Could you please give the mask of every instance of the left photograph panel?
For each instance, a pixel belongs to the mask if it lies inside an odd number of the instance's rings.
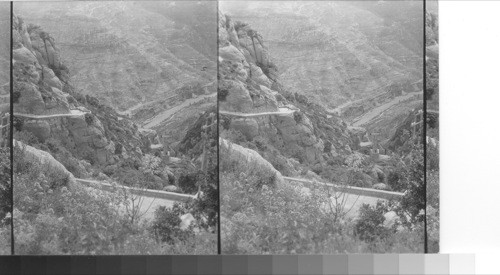
[[[216,74],[217,70],[217,3],[191,1],[87,2],[15,2],[13,18],[13,114],[14,148],[13,209],[15,254],[121,255],[126,254],[217,254],[218,199]]]
[[[0,255],[7,255],[11,254],[11,240],[12,194],[11,183],[10,143],[9,139],[10,135],[10,60],[10,8],[10,2],[0,2],[0,93],[0,129],[1,133],[0,138],[0,226]]]

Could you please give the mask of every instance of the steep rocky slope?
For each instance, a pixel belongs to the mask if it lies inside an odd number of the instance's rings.
[[[364,138],[364,141],[372,141],[379,145],[383,145],[390,140],[412,112],[423,107],[422,78],[423,53],[422,10],[423,4],[419,1],[387,2],[356,1],[312,2],[289,2],[285,3],[267,2],[242,2],[230,1],[221,3],[221,9],[237,24],[250,24],[257,41],[265,37],[268,48],[268,56],[272,56],[270,76],[280,82],[285,89],[306,97],[310,102],[326,108],[326,115],[330,117],[338,115],[350,126],[364,127],[369,138]]]
[[[82,94],[94,96],[101,102],[112,107],[122,116],[132,118],[140,127],[156,130],[162,137],[164,143],[172,144],[180,141],[182,135],[201,113],[215,105],[216,56],[217,52],[215,2],[157,2],[119,2],[19,3],[15,8],[17,13],[30,19],[33,24],[42,25],[54,38],[60,46],[61,57],[71,70],[68,71],[74,84]]]
[[[72,81],[70,70],[62,60],[59,46],[50,33],[35,25],[25,23],[23,18],[15,16],[13,25],[14,43],[14,92],[15,138],[51,154],[78,178],[90,177],[105,180],[112,180],[127,185],[137,185],[148,188],[182,192],[196,191],[191,185],[181,190],[180,185],[192,174],[213,172],[208,170],[215,170],[213,162],[203,164],[206,155],[213,155],[216,147],[216,124],[215,105],[207,110],[192,110],[191,122],[176,129],[171,129],[178,137],[176,144],[162,144],[161,136],[153,129],[142,128],[134,121],[118,113],[114,109],[94,96],[78,92],[79,88]],[[200,167],[206,169],[200,172]]]
[[[18,132],[30,132],[40,143],[54,142],[58,143],[74,157],[79,160],[85,160],[91,164],[102,165],[112,164],[123,158],[142,156],[141,148],[147,150],[144,136],[138,131],[138,127],[130,120],[118,117],[113,109],[102,104],[96,98],[76,92],[72,84],[68,68],[61,60],[59,49],[51,35],[39,27],[26,24],[22,18],[15,16],[13,27],[14,98],[15,128]]]
[[[325,159],[333,159],[341,155],[347,154],[356,144],[346,124],[337,117],[328,115],[323,107],[309,100],[306,96],[292,92],[283,87],[275,78],[278,72],[271,60],[263,38],[254,36],[255,32],[250,26],[236,22],[229,17],[221,13],[219,19],[219,105],[221,124],[220,128],[221,136],[246,147],[256,150],[283,173],[288,174],[296,174],[306,166],[325,162]],[[238,114],[258,114],[263,112],[272,114],[252,117],[239,117]]]

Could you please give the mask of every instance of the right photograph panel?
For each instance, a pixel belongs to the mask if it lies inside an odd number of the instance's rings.
[[[219,122],[220,232],[222,254],[322,254],[345,253],[423,253],[425,249],[426,200],[423,120],[424,6],[422,1],[336,1],[300,2],[220,1],[219,6],[219,65],[218,78]]]

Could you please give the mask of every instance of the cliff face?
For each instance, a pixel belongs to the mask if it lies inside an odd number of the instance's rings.
[[[220,13],[219,19],[219,108],[221,112],[222,136],[226,135],[230,136],[232,132],[240,132],[246,141],[267,149],[262,151],[264,159],[273,159],[290,170],[299,169],[298,162],[305,164],[313,164],[323,162],[326,157],[336,156],[340,153],[348,151],[352,145],[351,135],[346,126],[338,117],[333,117],[327,114],[324,108],[312,102],[305,96],[291,92],[284,88],[277,79],[279,72],[272,59],[264,42],[264,38],[247,24],[233,21],[229,16]],[[263,112],[267,115],[244,117],[240,115],[259,114]]]
[[[135,155],[137,148],[143,147],[142,138],[131,121],[120,120],[112,109],[101,105],[97,99],[77,93],[72,85],[68,68],[61,60],[60,52],[53,37],[38,26],[26,24],[22,18],[14,16],[13,21],[13,36],[14,92],[13,97],[16,120],[15,128],[19,131],[31,132],[41,143],[51,139],[58,140],[64,147],[79,159],[84,159],[99,164],[105,164],[114,163],[128,151]],[[116,149],[121,146],[123,150]]]

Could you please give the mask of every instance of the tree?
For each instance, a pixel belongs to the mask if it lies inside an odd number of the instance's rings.
[[[414,146],[408,155],[404,158],[405,164],[402,168],[401,179],[404,185],[407,189],[400,203],[399,216],[403,218],[404,223],[407,225],[411,225],[425,220],[426,192],[424,181],[424,177],[425,169],[424,164],[423,145],[414,145]]]

